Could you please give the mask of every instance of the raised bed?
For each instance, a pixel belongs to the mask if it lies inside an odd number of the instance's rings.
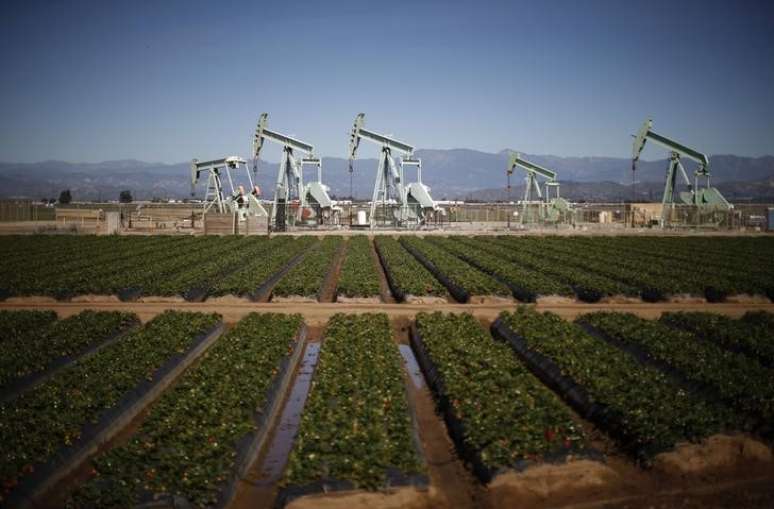
[[[95,476],[71,496],[71,504],[80,507],[138,505],[149,503],[203,507],[225,507],[233,500],[237,486],[257,457],[279,412],[280,406],[306,345],[306,328],[298,315],[252,314],[242,320],[206,353],[200,363],[183,375],[177,384],[160,398],[129,442],[96,458],[94,462]]]
[[[378,297],[380,293],[380,279],[373,259],[371,244],[367,236],[353,236],[349,241],[344,261],[342,265],[337,287],[337,294],[349,298],[366,297]]]
[[[411,347],[430,387],[457,449],[481,482],[488,483],[498,475],[513,470],[522,470],[539,462],[564,460],[571,455],[598,456],[589,449],[582,429],[574,421],[568,408],[511,354],[506,346],[494,342],[471,315],[433,314],[420,313],[411,332]]]
[[[647,465],[657,453],[672,450],[678,442],[699,440],[725,430],[734,420],[733,412],[689,393],[658,370],[640,364],[628,354],[590,335],[576,325],[566,322],[552,313],[539,313],[525,307],[520,307],[513,313],[503,312],[491,327],[494,337],[507,343],[531,371],[583,416],[616,440],[622,449]]]
[[[23,507],[34,504],[58,482],[75,470],[79,465],[119,432],[150,403],[219,336],[223,329],[217,315],[166,311],[152,320],[142,328],[68,368],[59,372],[46,381],[0,406],[4,424],[0,429],[0,439],[4,445],[4,453],[0,467],[5,499],[10,506]]]
[[[399,303],[405,301],[408,295],[421,296],[445,296],[446,288],[413,256],[394,238],[387,236],[377,236],[374,240],[374,246],[379,260],[383,268],[388,285],[393,296]]]
[[[139,325],[139,320],[135,314],[119,312],[97,312],[88,310],[68,318],[53,323],[43,330],[37,329],[2,343],[6,353],[0,360],[0,401],[5,401],[28,389],[58,370],[110,343],[120,337],[133,327]]]
[[[289,458],[277,505],[283,506],[296,498],[307,495],[337,491],[378,490],[403,486],[427,487],[427,479],[421,454],[417,450],[407,398],[401,357],[392,339],[389,321],[384,314],[345,315],[337,314],[332,317],[327,326],[311,392],[306,402],[297,437]]]
[[[766,367],[774,368],[774,316],[761,311],[758,315],[765,318],[768,314],[768,319],[760,320],[757,324],[752,312],[741,319],[734,319],[718,314],[703,312],[672,312],[662,314],[660,321],[670,326],[692,333],[698,338],[708,341],[732,352],[744,354],[756,360]]]
[[[316,300],[320,300],[321,293],[324,288],[324,282],[330,273],[334,269],[333,264],[336,255],[342,244],[342,238],[337,236],[327,236],[309,253],[302,264],[298,264],[288,271],[271,290],[272,297],[277,296],[287,297],[296,296],[308,298],[314,297]]]
[[[661,322],[645,320],[628,313],[597,312],[581,316],[579,321],[592,327],[600,333],[636,351],[639,358],[645,361],[650,361],[657,367],[664,364],[678,372],[686,380],[712,390],[718,397],[729,405],[760,421],[760,425],[770,432],[774,421],[774,371],[761,366],[758,362],[741,354],[727,351],[711,343],[699,340],[689,333],[671,328]]]

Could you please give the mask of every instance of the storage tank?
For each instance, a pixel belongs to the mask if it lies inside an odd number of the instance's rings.
[[[367,218],[366,211],[364,210],[361,210],[357,211],[357,224],[360,225],[367,225]]]

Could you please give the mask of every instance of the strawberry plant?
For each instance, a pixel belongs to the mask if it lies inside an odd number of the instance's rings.
[[[156,402],[145,420],[127,443],[100,456],[93,462],[95,475],[73,495],[69,504],[74,507],[134,506],[161,494],[167,494],[183,498],[194,507],[215,506],[224,487],[234,474],[239,441],[256,430],[258,417],[270,398],[283,396],[269,393],[281,363],[295,348],[294,339],[302,323],[300,315],[259,314],[253,313],[243,319],[204,354],[202,360],[182,376],[179,382]]]
[[[346,250],[346,257],[342,265],[337,288],[338,294],[348,297],[366,297],[379,296],[380,290],[379,275],[375,264],[370,241],[366,236],[354,236],[349,240]]]
[[[54,361],[61,358],[77,355],[85,349],[98,344],[108,338],[137,323],[138,319],[134,314],[118,312],[97,312],[87,310],[69,318],[54,322],[44,329],[38,329],[3,342],[4,355],[0,357],[0,390],[15,380],[31,374],[43,371]]]
[[[343,481],[357,488],[373,490],[388,486],[388,471],[396,470],[406,475],[424,474],[424,467],[415,448],[403,376],[402,359],[392,337],[390,324],[385,314],[342,315],[336,313],[328,323],[311,391],[308,398],[283,482],[284,486],[305,486],[328,480]]]
[[[432,241],[466,262],[508,285],[515,297],[525,302],[534,302],[538,295],[572,295],[572,291],[569,286],[539,272],[514,263],[506,263],[503,259],[478,249],[478,241],[465,239],[441,238],[433,238]]]
[[[0,345],[5,345],[7,341],[16,341],[20,338],[31,335],[35,335],[50,326],[57,318],[56,312],[50,311],[24,310],[14,311],[10,311],[2,310],[0,313]]]
[[[774,315],[764,312],[759,316],[770,317],[762,323],[755,323],[751,313],[744,319],[735,320],[725,316],[706,312],[671,312],[662,314],[660,321],[666,324],[692,333],[698,337],[714,343],[727,350],[745,354],[757,360],[767,367],[774,367]]]
[[[723,430],[732,417],[726,409],[704,401],[686,391],[656,369],[638,364],[632,356],[592,336],[576,325],[569,323],[552,313],[540,313],[525,307],[520,307],[514,312],[503,312],[493,326],[496,336],[511,343],[515,340],[522,342],[527,349],[542,356],[558,368],[560,376],[581,387],[586,395],[572,394],[573,389],[564,382],[560,390],[563,397],[575,403],[576,409],[617,439],[623,449],[645,460],[657,453],[673,448],[676,443],[688,440],[697,440]],[[531,369],[549,369],[538,364],[539,360],[527,360]],[[585,398],[591,404],[585,408],[576,405]]]
[[[422,262],[426,263],[429,271],[436,272],[434,275],[448,278],[452,288],[456,287],[463,290],[461,293],[455,290],[453,294],[457,300],[465,301],[472,295],[509,295],[510,291],[506,286],[439,247],[426,240],[415,237],[404,237],[399,241],[405,246]]]
[[[219,315],[168,311],[156,317],[140,329],[57,373],[44,382],[19,395],[14,399],[0,404],[0,441],[3,445],[3,452],[0,458],[0,474],[6,494],[23,478],[54,459],[62,449],[73,444],[81,438],[84,426],[98,422],[100,416],[117,405],[141,382],[150,378],[172,356],[185,352],[195,338],[212,329],[219,321]]]
[[[231,273],[216,284],[211,293],[215,295],[224,295],[231,294],[241,296],[247,295],[253,292],[268,280],[273,275],[280,271],[292,260],[306,251],[318,241],[309,235],[297,238],[287,237],[276,237],[271,240],[268,250],[258,257],[252,260],[246,260],[243,267]]]
[[[488,483],[494,473],[514,466],[521,461],[539,459],[546,455],[569,452],[584,446],[585,438],[581,429],[574,421],[568,408],[515,358],[506,345],[495,342],[471,314],[458,315],[437,313],[419,313],[416,319],[417,334],[411,342],[418,359],[433,387],[436,400],[465,456],[469,457],[479,476]]]
[[[479,247],[483,250],[502,258],[505,263],[512,263],[530,268],[570,286],[575,292],[579,299],[588,302],[595,302],[606,296],[621,294],[634,295],[638,293],[635,289],[621,282],[601,275],[595,274],[583,268],[576,266],[567,265],[557,260],[552,261],[547,253],[534,251],[524,248],[526,244],[513,244],[511,239],[481,239]]]
[[[407,295],[420,296],[442,296],[446,294],[444,286],[397,241],[393,238],[388,236],[377,236],[374,240],[375,247],[385,271],[393,293],[397,300],[403,300]]]
[[[322,287],[325,278],[331,269],[334,258],[341,245],[342,239],[338,236],[327,236],[312,250],[306,256],[303,262],[297,265],[281,279],[272,291],[272,295],[283,296],[317,297]]]
[[[638,349],[650,359],[667,364],[677,370],[684,379],[710,389],[729,404],[752,415],[761,417],[766,422],[774,422],[774,386],[771,382],[774,378],[774,371],[764,368],[756,361],[743,355],[725,350],[710,342],[700,341],[690,333],[673,329],[663,323],[642,319],[632,314],[603,312],[598,312],[580,316],[581,321],[615,340]]]

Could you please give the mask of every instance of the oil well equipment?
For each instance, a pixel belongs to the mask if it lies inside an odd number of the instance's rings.
[[[194,196],[196,186],[203,174],[207,174],[207,182],[205,194],[203,211],[205,214],[214,208],[218,213],[225,214],[229,213],[237,214],[240,221],[246,220],[248,216],[264,217],[268,216],[267,212],[260,202],[260,188],[254,184],[245,160],[236,156],[231,156],[219,159],[206,161],[193,160],[191,166],[191,196]],[[244,170],[251,190],[247,192],[242,185],[235,186],[232,171]],[[224,174],[229,184],[230,194],[225,194],[223,180]]]
[[[271,214],[274,230],[283,232],[287,227],[302,224],[321,224],[326,221],[333,221],[339,210],[329,195],[329,187],[322,183],[322,160],[314,155],[313,145],[267,128],[268,113],[261,113],[252,142],[253,167],[256,172],[262,146],[267,139],[282,146],[283,153],[277,176]],[[310,166],[316,168],[316,179],[304,184],[304,168]],[[302,158],[296,159],[296,153],[300,153]]]
[[[557,172],[546,168],[522,158],[520,154],[511,152],[507,169],[506,169],[510,184],[510,176],[517,167],[525,171],[525,189],[521,204],[522,208],[520,219],[521,224],[542,222],[543,223],[557,223],[573,213],[572,204],[560,196],[560,183],[556,180]],[[543,195],[539,182],[539,177],[544,178],[545,193]],[[532,196],[534,191],[536,199]]]
[[[404,142],[396,140],[389,136],[369,130],[364,127],[364,113],[359,113],[356,117],[350,134],[349,151],[349,164],[351,173],[361,139],[365,139],[380,146],[380,153],[368,221],[372,229],[377,225],[376,216],[378,205],[383,211],[385,223],[398,227],[419,226],[424,224],[438,208],[430,194],[430,188],[422,183],[421,160],[413,156],[414,147]],[[405,169],[414,166],[417,170],[417,181],[406,183]],[[396,153],[401,157],[397,166],[393,157]]]
[[[647,119],[634,139],[632,155],[632,172],[636,170],[636,165],[647,142],[651,141],[668,149],[670,154],[662,202],[661,214],[659,223],[662,228],[670,226],[676,203],[675,195],[678,173],[689,190],[678,193],[681,204],[694,208],[698,218],[714,215],[715,212],[728,212],[734,208],[715,187],[710,186],[709,156],[674,140],[653,131],[653,120]],[[699,165],[694,173],[694,183],[691,182],[681,161],[683,157],[688,158]],[[704,179],[704,185],[700,186],[700,179]]]

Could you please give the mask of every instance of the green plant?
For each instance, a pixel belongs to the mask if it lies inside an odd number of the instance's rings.
[[[349,240],[346,251],[346,257],[342,266],[337,288],[338,294],[348,297],[367,297],[378,296],[380,292],[379,276],[372,253],[372,249],[369,239],[364,236],[355,236]]]
[[[204,354],[200,362],[184,374],[178,383],[161,397],[129,442],[98,457],[94,462],[95,475],[74,494],[69,505],[73,507],[113,507],[139,504],[144,494],[169,494],[183,497],[195,507],[214,506],[225,483],[233,476],[238,441],[256,429],[256,413],[262,409],[270,396],[269,390],[278,373],[279,364],[294,350],[294,339],[302,323],[300,315],[259,314],[251,312]]]
[[[347,481],[359,488],[376,489],[386,486],[388,469],[396,469],[405,474],[419,474],[424,470],[412,441],[412,427],[405,390],[401,357],[392,339],[389,321],[385,314],[344,315],[336,313],[328,323],[311,391],[301,418],[300,427],[290,457],[283,485],[304,485],[327,479]]]

